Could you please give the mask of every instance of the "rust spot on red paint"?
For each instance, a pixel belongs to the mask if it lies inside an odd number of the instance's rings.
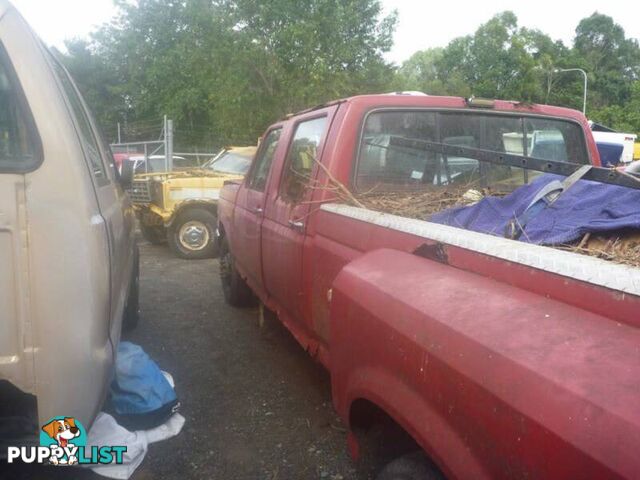
[[[432,244],[423,244],[414,250],[413,254],[420,256],[427,259],[439,262],[439,263],[448,264],[449,262],[446,250],[444,244],[439,242]]]

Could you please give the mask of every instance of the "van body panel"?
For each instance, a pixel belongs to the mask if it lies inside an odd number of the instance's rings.
[[[134,217],[130,202],[120,186],[112,164],[113,159],[99,138],[98,131],[85,106],[81,106],[90,122],[90,129],[100,147],[100,156],[104,166],[104,178],[97,183],[80,136],[80,122],[53,66],[53,59],[17,12],[10,7],[0,19],[0,41],[7,53],[30,109],[42,146],[42,163],[34,170],[20,174],[0,174],[0,245],[13,247],[1,250],[0,301],[11,300],[11,306],[0,315],[3,339],[0,343],[0,378],[9,380],[25,392],[37,396],[39,424],[56,415],[73,416],[89,427],[102,405],[110,380],[133,268],[134,254]],[[3,1],[0,11],[7,6]]]

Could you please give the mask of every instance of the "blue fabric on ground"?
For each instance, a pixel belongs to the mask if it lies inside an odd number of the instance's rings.
[[[144,351],[141,347],[129,342],[123,341],[119,344],[117,356],[114,381],[111,388],[111,401],[117,414],[142,414],[154,411],[177,400],[176,393],[158,366]]]
[[[640,190],[622,187],[584,180],[580,180],[560,196],[556,201],[529,220],[519,240],[530,243],[552,245],[571,243],[581,238],[584,234],[629,229],[640,229]],[[430,216],[429,221],[503,237],[507,226],[514,216],[520,217],[540,189],[553,180],[563,181],[565,177],[550,174],[546,174],[537,178],[529,184],[521,187],[503,198],[487,197],[474,205],[449,209]]]

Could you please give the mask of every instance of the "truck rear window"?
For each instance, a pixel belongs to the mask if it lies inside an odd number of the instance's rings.
[[[371,113],[366,118],[359,149],[355,182],[357,190],[361,192],[373,189],[392,190],[402,187],[449,186],[490,186],[505,190],[509,190],[528,182],[540,173],[516,167],[497,165],[469,158],[446,155],[431,151],[394,144],[393,139],[400,138],[494,151],[498,154],[507,153],[542,159],[584,164],[589,163],[583,132],[579,125],[568,121],[538,117],[471,112],[458,112],[418,111],[414,110],[394,111],[385,110]]]

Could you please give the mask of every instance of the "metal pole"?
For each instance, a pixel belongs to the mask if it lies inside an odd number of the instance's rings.
[[[586,72],[584,70],[580,69],[580,70],[584,77],[584,85],[583,104],[583,114],[586,115],[586,111],[587,91],[587,85],[588,81]]]
[[[121,142],[122,144],[121,139],[121,129],[120,122],[118,122],[117,125],[117,135],[119,145]]]
[[[163,138],[164,142],[165,164],[165,171],[168,171],[168,145],[167,124],[167,117],[165,114],[163,117]]]
[[[167,139],[168,153],[167,155],[168,159],[169,171],[173,171],[173,120],[169,119],[167,122]]]
[[[581,72],[584,77],[583,102],[583,107],[582,111],[586,116],[586,109],[587,91],[588,79],[586,71],[580,68],[570,68],[568,69],[556,69],[555,72],[571,72],[576,71]]]
[[[148,173],[148,148],[146,142],[144,145],[144,159],[145,169],[145,173]]]

